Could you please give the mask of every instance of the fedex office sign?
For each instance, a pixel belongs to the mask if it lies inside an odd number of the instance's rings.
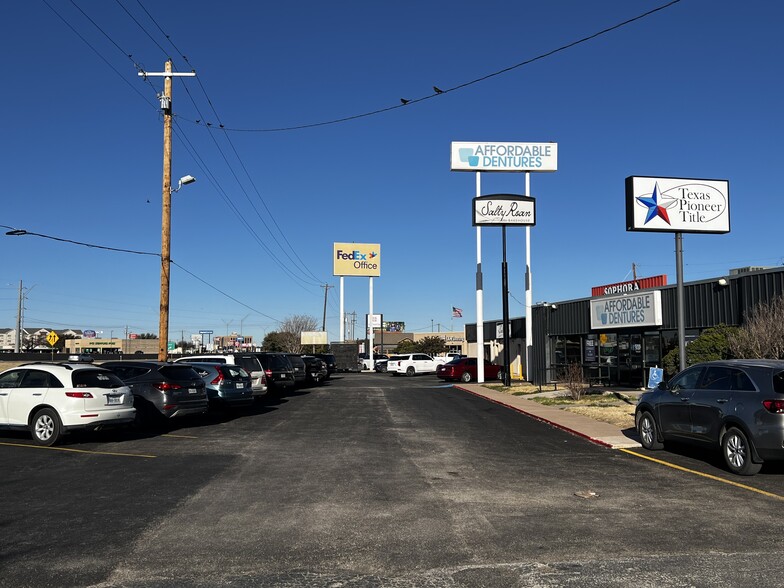
[[[380,276],[380,244],[333,243],[333,274],[337,276]]]

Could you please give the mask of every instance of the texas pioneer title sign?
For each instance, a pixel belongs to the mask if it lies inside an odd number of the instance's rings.
[[[727,180],[714,180],[631,176],[626,179],[625,193],[626,201],[627,231],[637,231],[726,233],[730,231],[729,202],[729,188]]]

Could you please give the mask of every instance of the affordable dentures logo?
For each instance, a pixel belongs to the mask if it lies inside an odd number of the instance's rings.
[[[353,276],[380,276],[380,244],[335,243],[333,247],[333,259],[334,275]]]
[[[452,142],[452,171],[557,171],[557,143],[474,143]]]

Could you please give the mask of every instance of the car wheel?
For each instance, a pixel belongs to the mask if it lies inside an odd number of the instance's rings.
[[[722,441],[722,450],[725,462],[730,470],[735,474],[748,476],[756,474],[760,471],[762,464],[752,462],[751,454],[751,446],[745,434],[738,428],[732,427],[725,434]]]
[[[45,408],[38,411],[33,418],[30,427],[31,432],[34,442],[39,445],[46,446],[52,446],[59,440],[62,434],[62,427],[59,417],[53,409]]]
[[[647,411],[643,411],[639,418],[637,428],[641,443],[644,448],[648,450],[657,450],[662,449],[663,443],[658,440],[658,432],[656,423],[652,414]]]
[[[389,370],[388,369],[387,365],[384,365],[380,366],[380,371],[381,373],[385,373]]]
[[[461,376],[461,378],[460,378],[462,382],[467,383],[471,381],[472,377],[470,373],[468,372],[464,372]]]
[[[497,379],[503,381],[504,379],[504,373],[503,369],[499,369],[498,373],[497,374]]]
[[[414,367],[413,366],[409,366],[406,370],[406,375],[409,376],[414,376],[416,372]]]

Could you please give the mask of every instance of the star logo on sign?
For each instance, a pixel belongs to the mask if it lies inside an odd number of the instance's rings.
[[[666,207],[659,204],[659,190],[658,183],[656,183],[653,192],[650,197],[637,197],[637,201],[648,208],[645,223],[646,224],[657,217],[661,218],[669,225],[671,224],[668,215]]]

